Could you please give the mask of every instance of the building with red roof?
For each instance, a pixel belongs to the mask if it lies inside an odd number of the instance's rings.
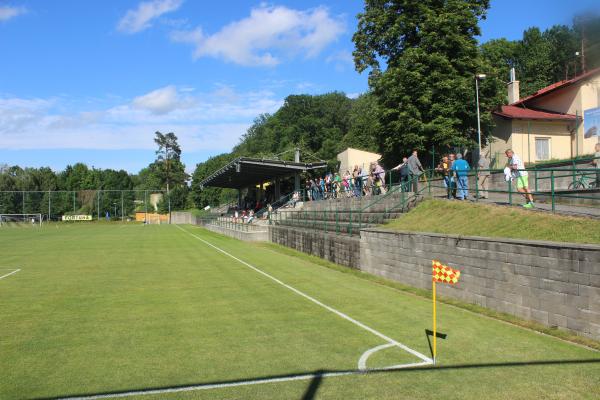
[[[544,88],[531,95],[521,99],[519,92],[519,81],[514,80],[508,84],[508,105],[503,105],[493,112],[496,126],[492,133],[492,140],[488,147],[489,155],[496,160],[496,164],[502,164],[504,150],[511,148],[526,162],[534,162],[552,159],[565,159],[594,153],[594,145],[600,141],[600,103],[600,68],[587,72],[574,78],[561,81]]]

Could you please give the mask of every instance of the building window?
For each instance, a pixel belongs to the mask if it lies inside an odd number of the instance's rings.
[[[550,158],[550,138],[536,138],[535,140],[536,160],[549,160]]]

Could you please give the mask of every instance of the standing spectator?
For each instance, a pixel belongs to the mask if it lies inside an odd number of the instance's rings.
[[[444,156],[436,168],[436,171],[441,174],[442,174],[443,178],[444,186],[447,191],[447,195],[448,199],[452,199],[452,191],[450,178],[450,164],[447,156]]]
[[[408,191],[409,187],[410,175],[410,169],[408,165],[408,159],[407,157],[403,157],[402,162],[397,166],[391,169],[394,170],[399,170],[400,174],[401,191]]]
[[[595,151],[594,158],[592,162],[596,169],[596,188],[600,188],[600,143],[595,144]]]
[[[362,193],[362,171],[357,164],[356,166],[355,164],[353,171],[352,176],[354,183],[354,191],[355,197],[360,197]]]
[[[479,195],[478,198],[484,199],[488,199],[488,194],[490,175],[490,160],[485,155],[481,155],[479,159],[478,164],[478,169],[477,174]]]
[[[320,200],[319,195],[319,191],[317,183],[319,181],[315,179],[311,179],[310,182],[310,192],[312,196],[313,200]]]
[[[518,155],[514,153],[512,149],[508,149],[505,153],[508,158],[507,166],[512,170],[512,176],[516,182],[517,190],[518,192],[523,194],[527,203],[522,206],[525,208],[529,208],[529,209],[534,207],[533,196],[529,190],[528,185],[528,174],[526,170],[523,162]]]
[[[374,178],[374,174],[370,173],[367,177],[366,185],[364,187],[365,192],[365,196],[371,196],[373,193],[374,181],[373,176]]]
[[[320,178],[319,181],[319,186],[318,188],[320,193],[319,194],[319,198],[322,199],[326,199],[326,191],[325,180],[322,178]]]
[[[312,180],[307,179],[305,183],[305,191],[307,195],[308,201],[316,200],[317,199],[313,198],[313,193],[311,184]]]
[[[410,156],[407,161],[410,173],[410,180],[412,181],[413,191],[414,193],[418,193],[418,180],[420,176],[424,170],[420,161],[418,157],[418,152],[415,148]]]
[[[452,166],[452,170],[456,178],[457,188],[457,199],[462,200],[467,200],[468,196],[468,172],[470,167],[466,160],[463,159],[461,153],[456,153],[456,159]]]
[[[456,198],[456,181],[453,173],[451,173],[449,177],[450,185],[450,192],[451,198]],[[454,163],[456,159],[456,155],[454,153],[450,153],[448,156],[448,165],[450,170],[452,170],[453,163]]]
[[[376,161],[374,171],[375,177],[378,181],[376,181],[381,195],[386,193],[385,180],[385,171],[381,165],[377,162]]]

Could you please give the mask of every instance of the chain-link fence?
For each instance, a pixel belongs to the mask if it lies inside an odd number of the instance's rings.
[[[42,214],[46,220],[59,220],[64,215],[91,215],[95,219],[123,220],[135,217],[135,213],[152,213],[168,211],[168,198],[163,190],[80,190],[78,191],[0,191],[0,214]]]

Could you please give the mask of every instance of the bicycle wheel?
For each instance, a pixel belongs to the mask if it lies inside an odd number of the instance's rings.
[[[569,184],[568,189],[571,190],[578,190],[583,188],[583,186],[581,182],[580,181],[576,181]]]

